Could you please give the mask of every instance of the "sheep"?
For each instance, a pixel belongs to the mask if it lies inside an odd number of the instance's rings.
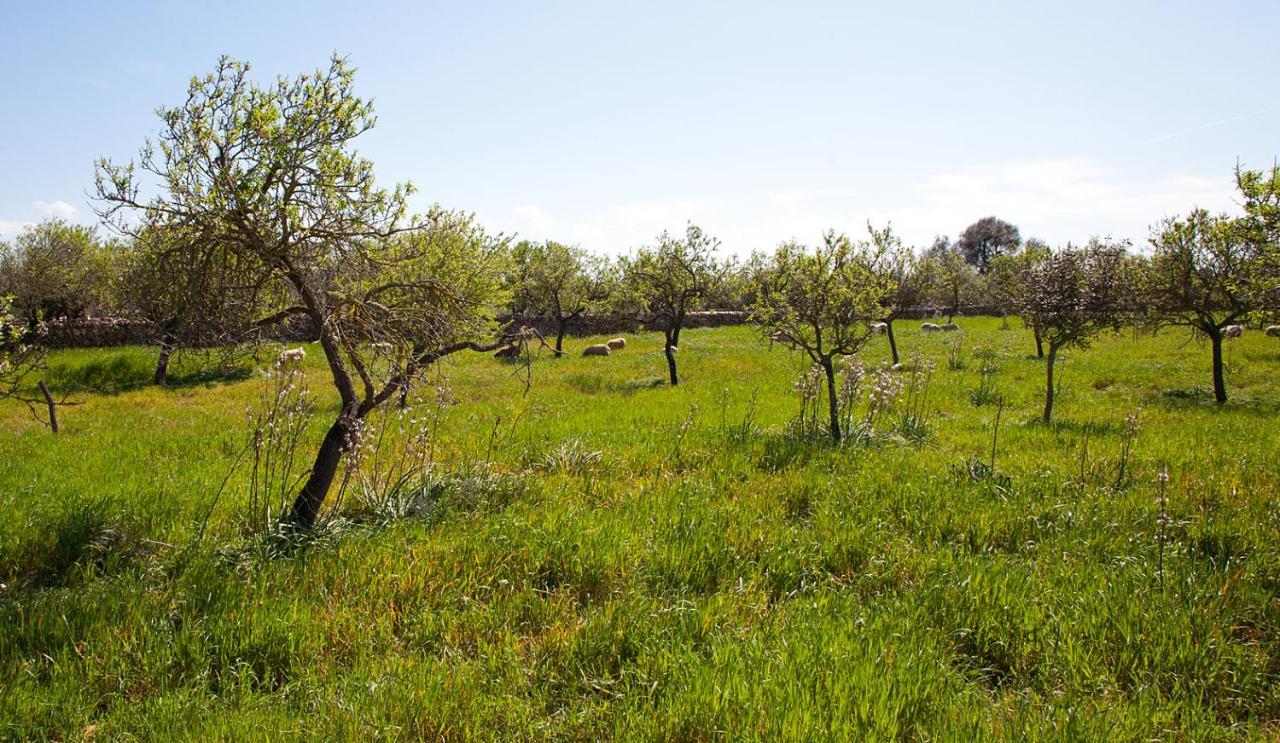
[[[393,350],[393,345],[388,342],[376,342],[369,345],[373,351],[383,353],[391,353]]]
[[[946,332],[952,332],[959,331],[960,327],[954,323],[947,323],[940,326],[939,327],[941,331]]]
[[[887,333],[888,327],[887,323],[883,322],[874,322],[869,325],[870,331],[875,334],[883,334]]]
[[[1280,325],[1270,325],[1265,330],[1265,335],[1272,337],[1280,337]]]
[[[1242,336],[1245,326],[1240,324],[1234,324],[1223,327],[1223,336],[1227,338],[1238,338]]]
[[[520,356],[521,352],[521,347],[517,344],[511,344],[498,349],[494,354],[494,358],[503,359],[516,358]]]
[[[927,332],[939,332],[943,329],[940,325],[930,322],[925,322],[920,325],[922,331]]]
[[[625,348],[626,344],[626,339],[621,337],[609,340],[606,344],[611,350],[617,350]]]
[[[584,348],[582,356],[606,356],[610,355],[610,348],[608,344],[594,344]]]
[[[673,345],[671,345],[666,347],[666,350],[673,354],[678,353],[679,350],[677,346]]]
[[[305,359],[306,355],[305,348],[299,347],[292,349],[283,349],[278,356],[277,361],[277,365],[284,365],[293,362],[301,363]]]

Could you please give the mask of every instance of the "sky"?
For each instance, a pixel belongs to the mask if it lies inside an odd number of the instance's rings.
[[[751,2],[651,2],[283,3],[70,3],[0,0],[0,97],[0,240],[48,216],[94,225],[91,196],[95,159],[129,160],[159,128],[156,107],[180,104],[190,77],[210,71],[221,54],[248,61],[261,81],[315,70],[337,51],[357,66],[357,93],[373,100],[379,125],[354,143],[386,185],[411,180],[419,211],[434,203],[475,213],[487,228],[531,239],[554,239],[603,253],[620,254],[693,221],[721,239],[725,252],[744,256],[789,239],[815,243],[826,228],[863,236],[867,222],[890,223],[910,243],[923,246],[992,213],[1055,245],[1097,236],[1145,242],[1153,222],[1198,207],[1236,212],[1232,173],[1236,164],[1267,168],[1280,157],[1279,3],[1273,2]]]

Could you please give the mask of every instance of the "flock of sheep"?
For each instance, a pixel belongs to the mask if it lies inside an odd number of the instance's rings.
[[[590,345],[584,348],[582,356],[608,356],[613,352],[625,348],[626,344],[625,338],[618,337],[610,340],[605,343]]]

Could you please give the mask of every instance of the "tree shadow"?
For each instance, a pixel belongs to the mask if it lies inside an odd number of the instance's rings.
[[[121,352],[112,355],[72,364],[54,362],[50,367],[48,380],[52,390],[61,395],[80,393],[116,395],[154,386],[155,360],[149,355]],[[241,362],[211,366],[185,365],[189,367],[170,372],[165,388],[187,388],[205,385],[243,381],[252,375],[254,368],[251,363]]]

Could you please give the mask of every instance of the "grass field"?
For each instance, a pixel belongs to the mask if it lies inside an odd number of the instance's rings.
[[[900,347],[932,361],[924,436],[903,436],[887,413],[878,436],[841,447],[797,434],[795,380],[807,364],[746,328],[685,331],[680,348],[681,387],[664,387],[659,335],[637,335],[619,356],[535,360],[530,379],[485,355],[452,360],[424,391],[448,384],[450,402],[422,405],[436,467],[414,491],[414,507],[395,509],[351,495],[316,540],[287,550],[250,527],[245,466],[221,486],[249,435],[249,409],[264,395],[263,369],[203,381],[187,366],[169,390],[147,386],[154,351],[132,348],[57,353],[50,378],[81,404],[63,409],[63,433],[54,438],[18,405],[0,406],[0,737],[15,739],[752,739],[1223,739],[1280,736],[1280,342],[1255,331],[1229,343],[1229,405],[1211,403],[1208,347],[1177,333],[1107,338],[1063,361],[1054,425],[1038,424],[1044,372],[1027,331],[992,319],[967,319],[962,342],[901,327]],[[337,405],[314,350],[307,370],[320,407],[304,448],[317,444]],[[991,472],[993,404],[977,394],[986,364],[988,386],[1006,398]],[[865,354],[868,367],[886,358],[883,338]]]

